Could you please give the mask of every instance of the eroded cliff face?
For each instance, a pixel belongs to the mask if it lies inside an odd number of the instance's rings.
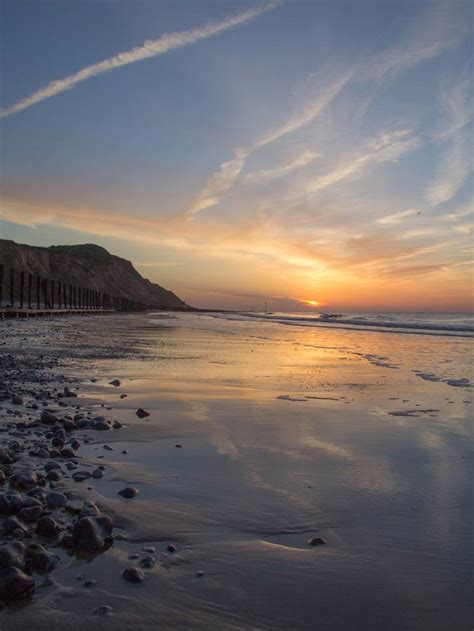
[[[142,277],[129,261],[111,254],[102,247],[92,244],[67,246],[35,247],[0,239],[0,264],[4,265],[5,271],[4,283],[8,284],[9,269],[14,268],[17,276],[21,271],[29,274],[106,293],[123,299],[138,308],[185,309],[190,308],[172,292]]]

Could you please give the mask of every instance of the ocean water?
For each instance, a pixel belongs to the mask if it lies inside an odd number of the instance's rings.
[[[379,312],[310,313],[306,312],[294,313],[281,312],[265,313],[242,312],[234,314],[216,314],[216,317],[231,319],[261,319],[288,325],[343,328],[412,333],[423,333],[435,335],[449,335],[474,336],[474,314],[466,313],[427,313],[409,312],[405,313]]]

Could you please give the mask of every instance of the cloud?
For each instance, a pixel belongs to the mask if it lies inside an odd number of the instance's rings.
[[[354,176],[370,165],[385,162],[396,161],[405,154],[417,148],[421,141],[415,136],[411,136],[411,132],[407,130],[397,130],[397,131],[381,134],[376,138],[369,142],[369,151],[356,157],[348,163],[317,179],[307,186],[306,191],[306,195],[313,195],[329,186]]]
[[[434,206],[444,203],[455,197],[463,185],[473,168],[472,151],[469,134],[465,127],[472,121],[473,111],[471,97],[471,89],[472,81],[470,77],[458,81],[454,84],[445,82],[441,89],[440,102],[441,108],[444,113],[444,128],[436,139],[441,143],[442,156],[433,183],[426,189],[426,198],[429,203]]]
[[[247,147],[240,147],[235,150],[233,158],[221,164],[218,171],[212,175],[185,213],[189,219],[199,212],[218,203],[222,194],[233,186],[238,178],[249,156],[256,151],[288,134],[294,132],[318,118],[340,92],[352,76],[353,71],[351,70],[332,82],[321,92],[315,100],[301,111],[293,114],[280,126],[269,131],[261,136],[252,144]]]
[[[401,222],[406,218],[415,216],[421,213],[417,208],[414,208],[387,215],[376,220],[377,223],[385,225],[388,224],[392,225],[397,224]]]
[[[259,183],[279,178],[284,176],[299,168],[306,166],[312,162],[317,158],[320,157],[320,154],[307,150],[289,163],[273,169],[263,169],[246,174],[244,178],[246,182],[255,183]]]
[[[79,83],[101,74],[117,68],[163,54],[171,50],[192,44],[216,35],[247,22],[268,11],[272,10],[280,4],[280,0],[276,0],[238,14],[196,29],[165,34],[155,40],[147,40],[142,45],[125,52],[121,52],[114,56],[101,62],[88,66],[65,78],[53,81],[24,99],[0,111],[0,117],[5,117],[26,109],[40,102],[73,88]]]

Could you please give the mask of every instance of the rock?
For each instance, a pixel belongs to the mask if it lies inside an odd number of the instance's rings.
[[[316,537],[308,540],[308,544],[312,546],[316,546],[325,544],[325,542],[322,538]]]
[[[67,497],[63,493],[57,492],[50,492],[46,497],[46,501],[48,508],[53,509],[62,508],[66,506],[67,502]]]
[[[83,471],[78,471],[74,473],[73,473],[72,477],[74,481],[79,482],[83,481],[91,477],[91,473],[88,471],[81,470]]]
[[[35,586],[34,580],[20,569],[13,566],[0,571],[0,599],[5,600],[15,600],[26,596],[34,590]]]
[[[175,553],[177,550],[177,549],[173,544],[169,544],[167,547],[167,551],[171,553]]]
[[[126,394],[121,394],[120,397],[122,399],[126,398],[128,395]]]
[[[143,418],[151,416],[149,415],[151,414],[142,408],[139,408],[136,412],[136,416],[139,418]]]
[[[59,557],[56,555],[51,553],[38,543],[32,543],[27,546],[25,556],[25,567],[28,572],[34,571],[39,574],[44,574],[49,573],[59,564]]]
[[[80,517],[91,516],[98,516],[100,515],[100,511],[96,504],[94,502],[90,501],[85,501],[82,506],[79,515]]]
[[[77,439],[73,439],[71,442],[71,448],[75,450],[80,449],[78,448],[82,445],[81,444]]]
[[[12,403],[16,405],[23,405],[24,403],[24,402],[23,398],[19,395],[13,395],[11,399]]]
[[[114,387],[118,387],[122,384],[121,383],[119,379],[115,379],[108,383],[111,385],[116,386]]]
[[[39,519],[37,523],[37,533],[43,536],[48,537],[55,537],[59,534],[60,530],[59,524],[53,518],[49,516],[44,516]]]
[[[140,563],[140,566],[147,569],[151,568],[155,565],[156,561],[155,557],[149,555],[140,560],[139,565]]]
[[[92,473],[92,477],[95,479],[99,479],[103,477],[104,474],[103,473],[100,469],[94,469]]]
[[[113,424],[113,428],[115,429],[119,429],[122,428],[122,424],[118,421],[115,421]]]
[[[41,422],[45,423],[46,424],[54,424],[59,422],[59,418],[57,416],[46,409],[43,409],[41,413]]]
[[[81,517],[74,528],[70,545],[74,548],[88,552],[99,552],[109,546],[112,542],[111,534],[113,529],[113,523],[109,516],[104,515],[97,517]]]
[[[0,570],[13,566],[23,569],[24,567],[25,546],[20,542],[14,541],[1,547],[0,548]]]
[[[93,579],[87,579],[83,584],[83,586],[87,588],[95,586],[97,583],[97,581]]]
[[[108,445],[109,444],[104,444],[103,447],[104,450],[113,451],[114,451],[114,448]]]
[[[102,431],[111,429],[110,425],[107,422],[103,421],[97,421],[94,426],[96,430]]]
[[[61,457],[68,459],[71,459],[76,457],[76,455],[72,448],[65,447],[60,450],[60,453]]]
[[[131,499],[137,496],[139,492],[137,488],[131,487],[125,487],[125,488],[119,491],[118,494],[127,499]]]
[[[50,463],[46,463],[44,466],[45,471],[49,471],[55,469],[60,469],[61,467],[59,463],[53,462],[48,462]]]
[[[123,577],[126,581],[134,583],[140,583],[144,581],[145,577],[145,573],[140,569],[135,567],[131,567],[124,570],[122,574]]]
[[[27,532],[27,528],[21,523],[17,517],[13,516],[7,518],[3,523],[3,529],[6,534],[11,534],[17,530],[23,531]]]
[[[204,571],[197,571],[195,575],[199,578],[199,577],[203,577],[204,575]]]
[[[24,501],[23,497],[18,493],[14,491],[7,491],[9,492],[0,493],[0,515],[8,515],[17,514],[22,507],[23,507]]]
[[[48,480],[53,481],[59,481],[61,478],[61,474],[59,471],[55,470],[52,470],[48,472],[47,475]]]
[[[14,474],[10,479],[10,487],[20,490],[28,490],[33,488],[37,485],[38,481],[38,477],[36,473],[29,469],[25,469]]]
[[[64,389],[64,396],[67,397],[77,397],[77,394],[69,389],[70,388],[66,387]]]
[[[181,444],[175,444],[175,448],[181,448],[184,446]]]
[[[104,605],[96,607],[93,611],[93,614],[102,616],[110,614],[112,611],[112,607]]]
[[[0,484],[3,484],[5,482],[6,478],[4,471],[0,469]]]
[[[29,523],[37,521],[43,512],[43,508],[39,505],[25,507],[20,510],[18,514],[19,518],[23,521]]]

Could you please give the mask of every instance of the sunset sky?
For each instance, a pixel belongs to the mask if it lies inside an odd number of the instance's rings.
[[[261,308],[265,300],[276,309],[466,311],[472,307],[473,203],[472,172],[472,4],[468,2],[314,1],[246,2],[195,0],[138,0],[98,1],[2,0],[2,204],[0,212],[0,237],[34,245],[96,243],[132,261],[143,275],[171,289],[193,306],[219,308]]]

